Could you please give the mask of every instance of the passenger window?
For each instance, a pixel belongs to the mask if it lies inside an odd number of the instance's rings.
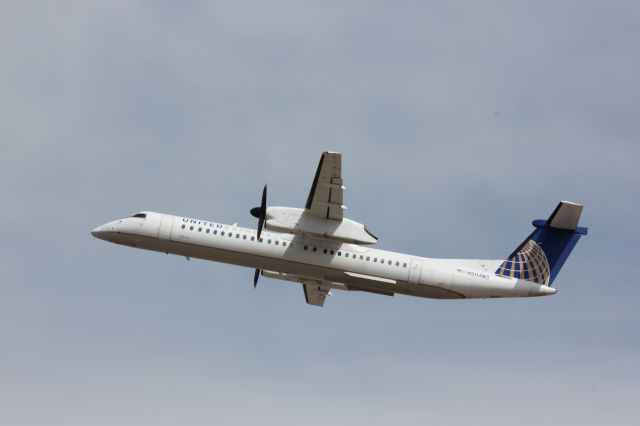
[[[193,231],[194,227],[192,226],[190,226],[190,230]]]
[[[181,227],[183,229],[185,229],[185,225],[183,223]]]
[[[210,230],[208,227],[206,230],[207,235],[209,232],[210,234]]]
[[[388,262],[388,265],[392,265],[392,261],[390,259]]]
[[[268,239],[267,243],[268,241],[268,244],[271,244],[272,240],[270,239]]]
[[[363,258],[363,255],[360,255],[359,258],[361,260],[363,260],[364,256]]]
[[[198,230],[198,232],[202,232],[202,227],[199,227]]]
[[[225,235],[225,231],[221,231],[221,234],[219,235],[224,236]]]
[[[317,251],[317,248],[315,247],[313,247],[312,251],[315,252]]]
[[[353,259],[356,259],[357,257],[358,256],[354,253],[352,256]]]
[[[366,261],[370,261],[370,257],[368,255],[366,258]]]
[[[237,240],[240,236],[240,234],[236,234],[236,235]]]
[[[326,254],[327,254],[328,250],[325,248],[324,250],[323,248],[323,253]]]
[[[246,240],[247,238],[247,236],[245,235],[243,235],[243,240]]]
[[[283,241],[282,244],[283,247],[286,247],[287,244],[286,241]]]
[[[384,264],[385,263],[384,259],[380,259],[380,263]]]
[[[233,233],[231,232],[229,232],[228,235],[231,239],[233,237]]]
[[[342,256],[341,251],[339,251],[337,252],[338,256],[341,256],[341,254]]]
[[[395,266],[398,267],[399,266],[399,262],[397,260]]]
[[[250,238],[251,241],[254,241],[255,239],[254,235],[253,237],[252,235]]]
[[[377,263],[377,257],[376,259],[375,257],[373,261]]]
[[[407,263],[403,263],[403,267],[406,268],[407,267]]]
[[[262,238],[263,237],[259,238],[259,242],[263,242],[265,240]]]
[[[330,250],[330,255],[333,255],[335,253],[334,250]]]
[[[306,244],[304,247],[304,250],[308,250],[308,246]]]
[[[217,230],[214,230],[213,233],[215,236],[217,234]]]

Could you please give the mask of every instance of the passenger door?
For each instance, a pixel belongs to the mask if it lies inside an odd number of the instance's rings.
[[[161,221],[159,229],[159,233],[158,237],[161,239],[169,240],[171,236],[172,226],[173,228],[174,217],[167,215],[162,215]]]
[[[412,257],[411,259],[409,275],[409,282],[414,283],[420,283],[420,276],[422,268],[422,262],[423,264],[422,258],[418,258]]]

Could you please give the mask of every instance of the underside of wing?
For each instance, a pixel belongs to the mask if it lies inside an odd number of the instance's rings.
[[[334,152],[324,152],[321,157],[313,182],[305,207],[308,213],[318,217],[342,221],[344,208],[343,201],[343,186],[341,168],[341,154]]]
[[[318,306],[323,306],[326,296],[331,294],[331,289],[354,291],[360,291],[390,296],[394,296],[394,290],[388,286],[396,284],[396,281],[384,278],[349,272],[345,273],[345,280],[331,281],[321,280],[288,273],[266,270],[262,270],[261,274],[266,277],[291,282],[302,284],[306,302],[311,305]]]

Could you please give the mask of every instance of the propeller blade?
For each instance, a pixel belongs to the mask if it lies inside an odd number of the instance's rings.
[[[263,189],[261,204],[261,213],[263,218],[266,217],[266,212],[267,186],[266,183]]]
[[[261,233],[265,223],[266,219],[266,212],[267,204],[266,206],[267,198],[267,185],[265,184],[262,194],[261,204],[259,210],[259,217],[258,215],[259,220],[258,224],[257,235],[258,240],[260,239]],[[256,207],[250,212],[253,214]]]
[[[258,279],[260,274],[260,269],[255,269],[253,285],[255,289],[257,286]]]
[[[260,240],[261,234],[264,224],[264,219],[262,218],[260,218],[258,224],[257,235],[257,239]]]

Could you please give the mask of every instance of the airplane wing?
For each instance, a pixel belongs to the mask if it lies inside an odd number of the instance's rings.
[[[324,152],[321,157],[305,207],[308,213],[321,218],[334,219],[332,220],[343,221],[343,210],[346,209],[343,205],[343,190],[341,174],[341,154],[334,152]]]
[[[315,281],[303,281],[303,286],[305,298],[306,302],[311,305],[322,307],[324,303],[326,297],[329,293],[330,288],[328,286],[321,284]]]
[[[348,272],[346,274],[353,278],[357,278],[362,280],[360,284],[345,284],[340,282],[319,280],[288,273],[266,270],[262,270],[260,275],[271,278],[302,284],[306,302],[311,305],[322,307],[327,295],[331,295],[330,290],[334,288],[353,291],[361,291],[389,296],[393,296],[394,292],[390,291],[386,288],[376,287],[376,284],[384,283],[387,284],[396,284],[395,280]]]

